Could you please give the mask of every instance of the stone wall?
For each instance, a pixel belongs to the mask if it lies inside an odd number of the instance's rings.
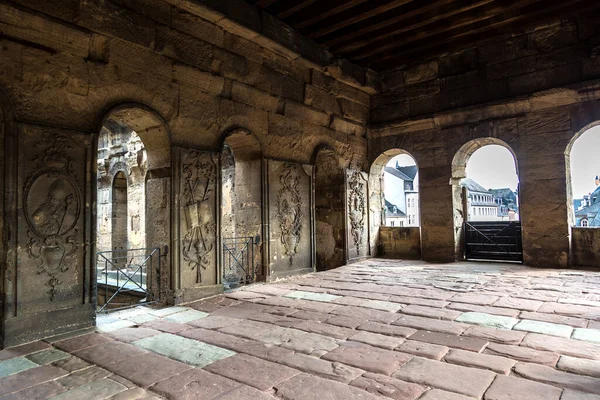
[[[460,149],[470,149],[472,139],[483,139],[505,144],[516,155],[520,185],[520,199],[525,264],[546,267],[566,267],[569,259],[569,234],[568,211],[572,201],[566,185],[568,178],[565,153],[571,140],[584,128],[600,118],[598,82],[600,71],[595,44],[600,40],[600,25],[592,18],[575,21],[561,21],[523,33],[483,44],[477,48],[439,58],[428,63],[388,73],[382,78],[383,92],[373,98],[369,159],[373,162],[381,153],[394,149],[409,151],[419,165],[422,226],[422,250],[424,259],[432,261],[452,261],[456,258],[455,237],[460,238],[460,193],[453,191],[452,182],[454,157]]]
[[[600,267],[600,228],[579,228],[573,227],[571,232],[572,244],[572,265],[583,267],[592,267],[596,268]]]
[[[345,62],[335,62],[327,51],[299,35],[282,44],[285,28],[267,19],[254,32],[245,25],[262,15],[246,11],[241,0],[211,2],[213,9],[194,1],[53,0],[48,2],[19,0],[0,4],[0,91],[8,100],[1,102],[3,115],[7,104],[13,105],[16,123],[11,134],[35,143],[44,141],[42,134],[49,126],[54,134],[77,137],[65,155],[85,163],[77,166],[78,192],[90,194],[82,200],[76,241],[69,259],[69,274],[41,281],[43,274],[37,274],[38,260],[26,252],[29,241],[25,231],[9,234],[6,268],[2,267],[5,336],[0,346],[93,325],[95,294],[91,282],[94,251],[95,233],[93,218],[97,200],[91,193],[96,183],[95,154],[82,158],[84,153],[96,148],[99,131],[109,115],[140,134],[148,152],[148,170],[146,176],[146,220],[153,222],[146,236],[147,245],[161,248],[161,265],[152,284],[159,292],[162,302],[182,302],[215,292],[219,277],[214,270],[205,286],[198,284],[198,274],[178,250],[187,228],[181,215],[180,164],[171,161],[173,148],[178,147],[183,157],[190,148],[209,151],[217,157],[224,137],[232,130],[243,129],[252,133],[260,144],[263,157],[309,165],[316,147],[327,144],[339,155],[339,166],[365,170],[367,165],[366,134],[374,76]],[[7,220],[22,222],[26,215],[19,202],[31,170],[11,174],[11,181],[3,185]],[[21,152],[25,144],[5,140],[6,168],[12,171],[34,162]],[[55,285],[54,299],[39,297]],[[312,269],[310,256],[297,271]],[[48,290],[33,292],[30,283]],[[13,194],[6,188],[17,188],[19,192]],[[144,113],[144,124],[138,118]]]
[[[96,247],[97,251],[107,251],[117,249],[131,249],[144,248],[146,244],[145,237],[146,230],[145,205],[145,182],[147,167],[146,157],[143,143],[137,134],[129,129],[124,130],[113,127],[112,131],[103,126],[99,138],[97,163],[98,167],[97,200],[97,214]],[[115,193],[116,179],[120,172],[125,180],[122,192],[123,209],[119,211],[114,208],[119,193]],[[114,229],[116,224],[122,228],[118,233]]]
[[[407,259],[416,260],[421,259],[420,227],[393,227],[381,226],[379,232],[379,240],[378,257],[400,259]]]

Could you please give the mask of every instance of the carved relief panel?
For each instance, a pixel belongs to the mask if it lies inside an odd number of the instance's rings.
[[[312,205],[312,167],[294,163],[268,160],[268,184],[270,235],[269,247],[270,273],[271,279],[312,271],[314,262],[314,244],[311,232],[313,232]]]
[[[90,171],[90,137],[84,134],[30,126],[22,126],[19,135],[18,185],[19,189],[18,238],[16,257],[18,303],[17,308],[23,312],[30,313],[45,311],[79,305],[88,301],[89,289],[85,284],[90,272],[89,268],[90,234],[89,227],[90,209],[90,196],[87,183]]]
[[[370,255],[369,237],[368,206],[368,175],[361,171],[348,169],[346,172],[346,215],[347,237],[347,252],[349,260],[365,257]]]
[[[191,149],[179,149],[180,155],[179,200],[179,247],[181,288],[188,288],[201,285],[212,285],[217,283],[217,220],[216,216],[217,206],[217,175],[218,157],[215,153]]]

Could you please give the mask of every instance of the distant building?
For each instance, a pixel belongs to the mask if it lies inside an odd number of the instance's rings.
[[[403,212],[395,205],[386,200],[385,201],[385,216],[386,226],[395,227],[402,227],[406,226],[406,214]]]
[[[596,188],[592,193],[583,197],[583,199],[578,199],[574,200],[575,214],[575,225],[583,227],[600,227],[600,180],[598,176],[596,176],[595,181]]]
[[[403,226],[412,227],[419,226],[420,220],[420,216],[418,186],[418,169],[417,165],[401,167],[396,162],[396,167],[385,167],[383,176],[386,205],[386,226],[392,226],[391,221],[398,222],[400,217],[394,217],[388,221],[389,210],[388,203],[406,216]]]
[[[467,221],[511,221],[519,219],[518,210],[518,194],[508,188],[496,189],[486,189],[470,178],[466,178],[461,181],[461,185],[467,189],[468,214]]]

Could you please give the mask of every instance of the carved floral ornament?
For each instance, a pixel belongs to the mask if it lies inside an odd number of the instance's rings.
[[[70,257],[79,249],[77,226],[81,212],[81,197],[73,161],[66,153],[74,148],[71,138],[67,135],[44,132],[43,137],[33,148],[40,153],[33,158],[34,171],[27,180],[23,193],[23,205],[25,217],[28,227],[27,234],[29,239],[27,250],[28,255],[37,261],[37,275],[45,274],[48,278],[46,284],[51,301],[54,301],[63,282],[61,277],[77,262]]]
[[[211,265],[214,246],[216,228],[211,203],[211,195],[216,179],[216,164],[211,153],[189,150],[184,157],[182,169],[182,200],[185,216],[187,230],[183,238],[182,245],[183,258],[190,266],[192,270],[196,269],[196,283],[202,283],[202,271]]]
[[[286,256],[289,257],[290,266],[292,266],[294,257],[297,253],[297,248],[301,239],[302,219],[304,215],[302,210],[303,204],[299,188],[300,178],[295,164],[289,163],[285,163],[279,178],[280,187],[277,193],[276,204],[277,212],[276,216],[278,219],[280,231],[280,240],[284,247]]]
[[[365,203],[365,181],[360,171],[353,171],[348,181],[349,190],[348,195],[348,212],[350,220],[350,230],[357,253],[357,257],[360,253],[360,248],[363,242],[363,236],[365,220],[365,212],[366,208]]]

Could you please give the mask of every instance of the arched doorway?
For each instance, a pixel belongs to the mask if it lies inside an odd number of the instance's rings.
[[[96,183],[97,224],[96,239],[97,258],[96,263],[96,295],[99,312],[147,302],[168,302],[167,294],[172,289],[171,253],[171,145],[166,123],[152,111],[140,105],[122,105],[111,110],[103,120],[97,142],[97,157],[98,173]]]
[[[327,146],[321,146],[315,152],[313,163],[315,167],[314,174],[315,210],[316,228],[315,238],[316,250],[316,271],[323,271],[336,268],[345,264],[344,195],[344,172],[339,163],[339,159],[335,151]]]
[[[567,216],[569,225],[571,229],[570,235],[571,247],[571,264],[579,266],[589,266],[596,267],[600,259],[598,255],[600,251],[600,215],[600,161],[595,153],[600,145],[600,123],[594,123],[587,126],[575,135],[568,145],[565,152],[567,179]]]
[[[470,141],[461,147],[454,156],[452,166],[452,177],[454,221],[455,241],[455,252],[457,260],[468,259],[508,261],[523,261],[521,224],[519,215],[518,182],[518,169],[516,156],[508,144],[496,138],[479,138]]]
[[[221,265],[221,279],[226,290],[232,288],[264,279],[263,240],[264,236],[263,227],[263,176],[264,172],[263,159],[260,143],[251,133],[244,130],[236,130],[226,135],[223,141],[220,156],[220,192],[221,214],[220,219]]]
[[[401,149],[389,149],[376,158],[371,167],[369,179],[371,214],[371,241],[372,251],[376,251],[376,255],[394,258],[402,258],[421,259],[420,222],[420,206],[418,168],[416,161],[411,154]]]

